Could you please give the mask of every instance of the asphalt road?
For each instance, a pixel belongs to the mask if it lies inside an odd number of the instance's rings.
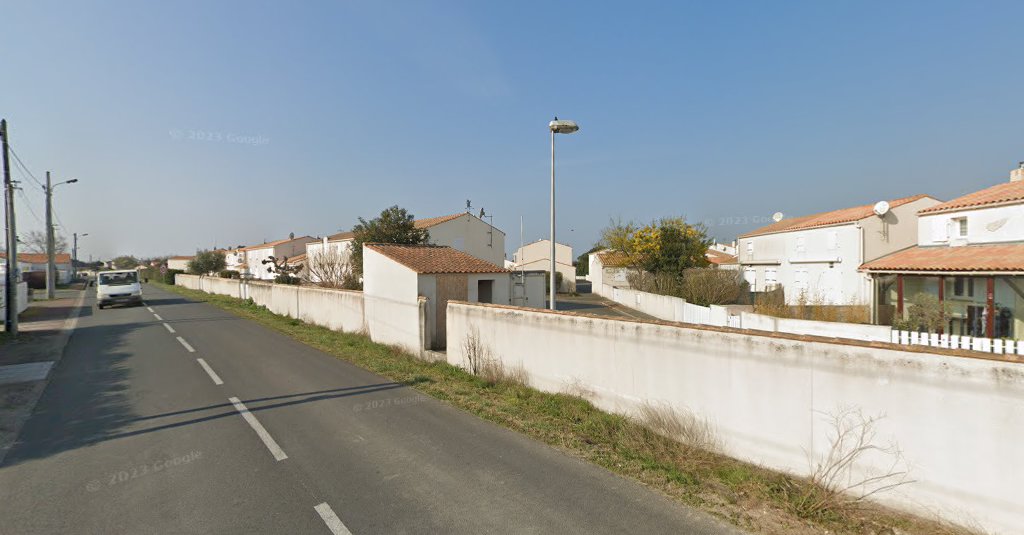
[[[96,310],[90,297],[60,363],[19,440],[0,467],[0,533],[327,533],[734,533],[732,529],[634,483],[301,344],[285,336],[202,303],[146,287],[146,307]]]

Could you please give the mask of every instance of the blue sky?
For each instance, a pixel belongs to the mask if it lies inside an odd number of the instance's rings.
[[[0,116],[8,118],[13,146],[34,174],[82,181],[57,190],[57,213],[68,232],[88,232],[80,256],[187,254],[199,248],[255,243],[295,234],[328,235],[397,203],[421,218],[459,212],[468,198],[491,214],[513,250],[523,216],[526,242],[547,234],[549,143],[546,124],[554,115],[579,121],[581,132],[558,138],[559,237],[582,253],[612,218],[646,220],[674,214],[709,223],[712,235],[727,241],[781,210],[789,217],[924,192],[945,199],[1001,182],[1024,155],[1024,51],[1018,33],[1024,2],[723,2],[608,3],[586,2],[5,2]],[[43,228],[25,208],[18,210],[20,230]],[[37,215],[43,214],[39,187],[25,188]]]

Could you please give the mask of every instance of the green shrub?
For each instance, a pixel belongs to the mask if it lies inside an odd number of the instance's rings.
[[[293,275],[289,274],[279,274],[274,278],[274,283],[278,284],[295,285],[299,285],[301,280],[301,279]]]
[[[220,278],[233,279],[237,279],[240,277],[240,273],[237,271],[225,269],[226,270],[221,270],[218,274]]]
[[[173,285],[175,284],[175,275],[179,274],[183,274],[186,272],[182,270],[172,269],[167,269],[165,273],[161,275],[162,281],[164,284]]]

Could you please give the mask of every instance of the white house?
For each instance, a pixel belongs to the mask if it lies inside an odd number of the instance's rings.
[[[191,256],[172,256],[167,259],[167,268],[170,270],[176,270],[187,271],[187,267],[189,262],[195,257]]]
[[[604,296],[604,286],[624,288],[629,288],[628,274],[633,270],[629,266],[627,257],[621,252],[606,249],[589,254],[588,258],[589,266],[589,279],[592,283],[592,292]]]
[[[541,239],[521,247],[514,253],[512,263],[512,270],[549,272],[550,268],[550,247],[551,241],[547,239]],[[573,264],[573,252],[570,246],[556,242],[555,250],[556,272],[562,274],[562,282],[557,291],[562,292],[575,291],[576,270]]]
[[[314,237],[305,236],[296,238],[292,237],[267,243],[242,248],[235,250],[245,253],[245,268],[241,273],[255,279],[266,280],[272,280],[278,275],[272,271],[273,267],[271,263],[263,263],[272,256],[279,261],[284,258],[290,258],[306,253],[306,244],[315,241]]]
[[[365,244],[363,251],[364,295],[369,299],[395,304],[395,315],[407,311],[411,315],[421,296],[427,299],[427,328],[432,347],[437,349],[446,347],[446,308],[449,300],[510,305],[517,304],[539,308],[545,307],[543,277],[527,279],[523,287],[517,287],[517,276],[503,268],[447,246],[378,244]],[[521,302],[516,296],[525,296]]]
[[[41,272],[45,277],[48,261],[48,255],[43,253],[18,253],[17,267],[22,276],[22,280],[26,280],[26,273]],[[70,282],[72,275],[71,256],[67,253],[57,253],[55,256],[55,265],[57,284],[66,284]],[[6,259],[6,253],[0,253],[0,269],[5,269]]]
[[[225,257],[225,269],[240,272],[244,271],[247,266],[245,264],[245,253],[242,246],[238,248],[223,250]]]
[[[1012,172],[1010,181],[921,209],[915,244],[911,247],[865,263],[861,268],[873,280],[873,318],[876,323],[891,324],[893,317],[906,318],[909,310],[905,302],[922,293],[936,296],[948,314],[943,330],[946,334],[993,338],[1024,339],[1024,162]]]
[[[835,305],[866,304],[870,302],[870,282],[867,275],[858,271],[861,264],[914,245],[918,234],[917,212],[941,202],[927,195],[918,195],[889,201],[782,220],[740,236],[738,240],[739,265],[752,291],[763,292],[782,284],[787,304],[797,304],[803,297],[813,303]]]
[[[472,214],[464,212],[445,216],[416,220],[414,224],[416,228],[429,230],[429,244],[435,245],[448,246],[490,263],[500,266],[505,262],[505,233]],[[319,271],[314,264],[324,255],[337,255],[343,263],[348,261],[354,236],[354,232],[341,232],[306,244],[306,252],[311,275]]]

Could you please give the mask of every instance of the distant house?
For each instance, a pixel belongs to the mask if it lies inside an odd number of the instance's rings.
[[[267,243],[236,249],[245,255],[244,268],[240,273],[254,279],[263,280],[274,280],[278,274],[273,271],[273,264],[268,261],[272,256],[279,261],[286,258],[290,258],[300,255],[306,254],[306,245],[317,240],[309,236],[297,237],[292,237]]]
[[[541,239],[519,248],[513,255],[512,270],[533,271],[539,271],[546,272],[550,271],[550,256],[551,240]],[[556,242],[555,252],[556,272],[562,274],[562,282],[557,291],[562,292],[575,291],[576,270],[573,264],[573,252],[570,246]]]
[[[781,220],[740,236],[738,240],[739,264],[752,292],[764,292],[782,285],[787,304],[796,304],[802,299],[824,305],[869,304],[871,294],[869,277],[857,270],[864,263],[911,246],[916,242],[918,230],[917,212],[940,203],[937,199],[926,195],[918,195],[880,203],[864,205],[811,215]]]
[[[459,213],[445,216],[415,220],[415,228],[429,230],[430,244],[448,246],[493,264],[502,265],[505,259],[505,233],[470,213]],[[347,263],[351,253],[351,245],[355,237],[353,232],[348,231],[335,234],[310,243],[305,247],[313,279],[319,271],[315,265],[325,255],[336,255],[341,262]]]
[[[242,246],[234,249],[228,249],[224,251],[225,259],[225,269],[239,272],[243,272],[247,266],[245,264],[245,253]]]
[[[23,281],[28,278],[27,273],[42,273],[44,279],[48,263],[48,255],[43,253],[18,253],[18,268],[22,275]],[[71,281],[72,275],[71,256],[67,253],[59,253],[55,255],[56,280],[58,284],[66,284]],[[5,270],[6,253],[0,253],[0,259],[5,261],[0,263],[0,270]]]
[[[187,271],[189,262],[194,259],[194,256],[175,256],[167,258],[167,268],[170,270],[176,270]]]
[[[949,314],[942,329],[945,334],[978,337],[1024,339],[1024,163],[1018,169],[1012,170],[1010,181],[921,209],[917,214],[919,219],[915,244],[908,248],[864,263],[860,269],[869,276],[873,284],[872,301],[874,322],[891,325],[894,318],[907,318],[909,311],[908,300],[921,293],[935,296]]]
[[[444,348],[446,344],[446,309],[448,300],[515,305],[516,275],[499,266],[446,246],[375,244],[365,244],[364,249],[364,294],[367,299],[382,302],[384,307],[404,304],[406,310],[412,311],[422,296],[427,299],[427,331],[433,348]],[[534,277],[525,282],[522,290],[527,298],[523,304],[538,308],[545,307],[543,277]],[[396,313],[402,309],[396,307]]]
[[[589,276],[592,283],[592,292],[600,295],[604,295],[605,286],[624,288],[630,288],[628,274],[637,271],[630,266],[626,255],[618,251],[606,249],[589,254]]]
[[[709,248],[705,255],[712,267],[723,269],[739,270],[738,258],[734,254],[730,254],[716,248]]]

